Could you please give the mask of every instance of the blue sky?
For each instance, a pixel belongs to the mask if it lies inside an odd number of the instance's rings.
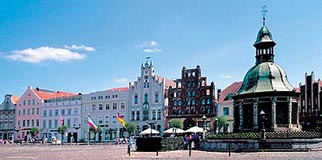
[[[284,68],[292,85],[297,88],[299,83],[304,81],[305,72],[315,71],[316,78],[322,78],[321,56],[322,46],[322,1],[318,0],[307,1],[293,0],[220,1],[214,0],[130,0],[126,1],[114,0],[60,0],[51,1],[29,0],[0,0],[0,66],[1,70],[0,87],[0,100],[8,93],[21,96],[28,86],[67,91],[76,93],[80,92],[85,93],[126,86],[140,75],[140,66],[147,56],[152,57],[156,73],[169,79],[181,78],[181,67],[194,68],[200,64],[202,71],[202,76],[208,77],[208,84],[213,80],[217,88],[223,88],[236,81],[241,81],[249,68],[253,66],[255,62],[253,45],[258,31],[262,25],[262,19],[261,6],[266,5],[268,10],[266,23],[273,35],[273,39],[277,44],[275,48],[275,62]]]

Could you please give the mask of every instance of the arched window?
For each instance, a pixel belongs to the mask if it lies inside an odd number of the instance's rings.
[[[193,90],[191,95],[194,96],[196,96],[195,90]]]
[[[138,96],[139,95],[135,94],[134,99],[134,104],[138,104]]]
[[[207,99],[207,104],[211,104],[211,99]]]
[[[208,88],[206,91],[206,95],[210,95],[210,90]]]
[[[182,104],[181,100],[178,100],[178,106],[181,106]]]
[[[192,87],[191,86],[191,82],[188,82],[187,85],[188,88]]]
[[[181,82],[179,82],[178,81],[177,88],[181,88]]]
[[[210,110],[211,112],[210,108],[207,108],[207,114],[210,114]]]
[[[201,101],[201,104],[204,105],[205,105],[205,101],[204,97]]]
[[[191,102],[192,105],[195,105],[195,99],[192,99]]]
[[[174,106],[177,106],[177,102],[178,101],[174,100]]]
[[[191,104],[189,97],[187,100],[187,105],[190,106]]]
[[[144,102],[148,102],[148,94],[146,92],[144,95]]]
[[[159,95],[157,91],[155,94],[155,103],[158,103],[159,99]]]
[[[187,96],[190,97],[191,96],[191,92],[188,90],[187,92]]]

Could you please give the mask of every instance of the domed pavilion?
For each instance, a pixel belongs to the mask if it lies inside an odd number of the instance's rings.
[[[261,125],[265,127],[266,131],[285,131],[300,130],[298,108],[297,100],[298,94],[288,81],[286,73],[283,68],[274,62],[274,46],[277,44],[272,40],[272,35],[268,28],[265,25],[265,16],[263,19],[263,25],[258,32],[256,40],[253,46],[256,48],[256,65],[249,69],[244,78],[242,86],[235,96],[233,97],[234,103],[234,132],[257,131],[261,129]],[[264,123],[261,123],[260,113],[265,115],[263,119]]]

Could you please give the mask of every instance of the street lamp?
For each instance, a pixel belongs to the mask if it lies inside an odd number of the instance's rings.
[[[205,139],[205,120],[208,118],[204,115],[202,116],[203,124],[203,139]]]
[[[78,129],[82,128],[80,127],[80,123],[78,126],[75,126],[75,123],[73,128],[76,130],[76,141],[75,139],[77,145],[78,137]]]
[[[266,138],[265,135],[265,112],[262,110],[259,114],[261,122],[261,127],[260,132],[261,134],[260,133],[261,140],[264,140]]]
[[[152,122],[147,121],[147,122],[150,126],[151,132],[150,133],[150,137],[152,137],[152,126],[157,122],[155,121],[150,121]]]
[[[214,120],[215,122],[215,126],[214,127],[215,133],[218,133],[217,129],[218,125],[218,118],[216,116]]]

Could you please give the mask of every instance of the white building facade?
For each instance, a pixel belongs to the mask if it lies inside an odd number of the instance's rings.
[[[174,81],[166,79],[154,73],[154,68],[152,62],[147,60],[141,67],[141,73],[140,77],[138,77],[136,81],[129,83],[129,104],[130,106],[128,115],[129,120],[137,125],[136,134],[137,134],[146,129],[151,127],[156,130],[158,130],[161,134],[164,130],[165,122],[164,111],[165,113],[165,106],[168,106],[167,96],[166,96],[168,88],[175,85]]]
[[[60,140],[62,139],[61,135],[58,131],[58,127],[64,125],[68,128],[63,136],[63,142],[69,142],[67,143],[75,142],[79,142],[81,138],[80,134],[80,130],[79,130],[81,122],[81,95],[75,95],[77,94],[72,95],[68,94],[65,95],[61,94],[61,96],[53,97],[55,98],[45,99],[41,107],[42,125],[42,130],[41,128],[42,137],[46,137],[49,141],[54,137]],[[62,118],[63,120],[63,124],[62,123]]]
[[[117,117],[118,113],[123,116],[124,120],[128,122],[127,116],[128,110],[128,99],[129,91],[127,87],[120,88],[115,88],[103,91],[100,91],[82,95],[82,118],[81,131],[83,141],[88,141],[90,135],[91,142],[92,141],[103,142],[108,142],[120,137],[128,136],[122,126],[120,122],[118,122]],[[88,114],[92,118],[95,123],[99,126],[101,131],[97,132],[95,136],[93,132],[89,132],[89,126],[87,121],[88,119]]]

